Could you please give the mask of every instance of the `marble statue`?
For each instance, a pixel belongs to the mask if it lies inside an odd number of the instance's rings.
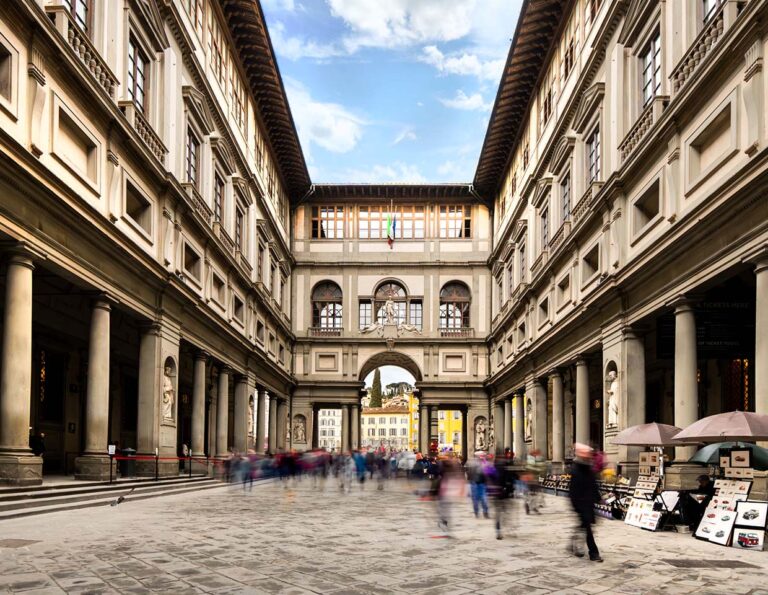
[[[294,442],[299,443],[306,443],[306,418],[302,415],[298,415],[294,417],[293,433],[294,437]]]
[[[254,402],[253,397],[249,399],[248,409],[247,432],[247,436],[254,436]]]
[[[163,382],[163,420],[173,420],[174,416],[175,394],[174,394],[172,370],[170,366],[166,366],[164,371]]]
[[[396,324],[396,315],[395,304],[392,299],[388,299],[385,303],[384,307],[385,311],[385,324]]]
[[[486,418],[481,416],[475,419],[475,451],[481,450],[483,451],[488,449],[487,436],[486,434],[487,430],[487,423]]]
[[[617,374],[615,370],[608,371],[606,382],[607,387],[606,394],[608,403],[607,422],[607,428],[618,427],[619,409],[619,400]]]
[[[494,450],[496,446],[495,429],[495,419],[493,414],[490,419],[488,430],[488,450]]]
[[[525,413],[525,426],[524,433],[526,441],[531,440],[532,429],[533,423],[533,408],[531,399],[527,399],[525,403],[526,410]]]

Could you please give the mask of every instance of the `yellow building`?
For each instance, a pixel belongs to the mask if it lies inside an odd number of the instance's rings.
[[[461,455],[462,435],[463,428],[461,411],[455,410],[440,410],[437,412],[438,420],[438,450],[451,449],[456,454]]]
[[[409,422],[409,437],[408,448],[412,451],[417,451],[419,448],[419,401],[412,391],[406,393],[408,400]]]

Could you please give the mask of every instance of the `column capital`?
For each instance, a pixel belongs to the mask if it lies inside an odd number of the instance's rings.
[[[578,355],[575,361],[575,365],[578,367],[584,367],[588,366],[588,364],[587,357],[583,355]]]
[[[221,364],[218,369],[219,376],[224,375],[233,375],[234,370],[233,369],[233,368],[226,364]]]
[[[161,324],[155,321],[143,321],[138,323],[138,327],[142,335],[147,334],[159,335],[161,330]]]
[[[195,359],[199,361],[202,360],[207,360],[210,358],[210,354],[206,351],[201,349],[195,353]]]
[[[548,378],[552,379],[553,378],[558,378],[562,379],[563,375],[562,371],[558,368],[553,368],[547,372],[547,374]]]
[[[34,262],[39,261],[47,260],[47,253],[30,243],[22,240],[18,241],[0,242],[0,251],[5,252],[8,257],[10,262],[34,268]]]
[[[768,270],[768,254],[764,254],[762,257],[754,261],[755,267],[755,271],[754,271],[756,275],[764,272]]]
[[[674,313],[676,314],[684,312],[692,311],[693,307],[699,300],[698,296],[687,294],[679,294],[667,302],[668,307],[674,308]]]
[[[755,273],[762,272],[768,269],[768,244],[761,246],[755,251],[743,259],[743,262],[754,265],[756,266]]]
[[[350,406],[347,404],[343,404],[341,407],[342,410],[348,410]]]
[[[621,328],[622,338],[625,339],[641,339],[644,335],[648,333],[650,329],[646,325],[629,324],[631,325],[626,325]]]

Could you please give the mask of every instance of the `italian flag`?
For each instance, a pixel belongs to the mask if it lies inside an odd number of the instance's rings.
[[[396,221],[396,217],[390,212],[387,218],[387,238],[388,244],[391,250],[395,239]]]

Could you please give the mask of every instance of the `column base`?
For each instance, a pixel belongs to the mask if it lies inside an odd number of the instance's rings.
[[[664,489],[669,490],[690,490],[698,488],[697,476],[708,473],[708,468],[704,466],[693,464],[682,463],[671,465],[665,469]]]
[[[42,470],[43,462],[42,458],[31,455],[8,453],[0,453],[0,484],[19,486],[30,486],[42,484]]]
[[[76,480],[95,481],[109,481],[110,477],[110,463],[112,463],[112,469],[111,476],[113,479],[117,477],[117,467],[116,462],[111,461],[109,457],[104,455],[83,455],[75,459],[75,474],[74,476]]]
[[[157,477],[175,477],[181,474],[182,470],[177,461],[166,461],[160,460],[157,464]],[[156,473],[156,464],[154,460],[145,459],[136,461],[135,466],[135,476],[145,478],[154,478]]]

